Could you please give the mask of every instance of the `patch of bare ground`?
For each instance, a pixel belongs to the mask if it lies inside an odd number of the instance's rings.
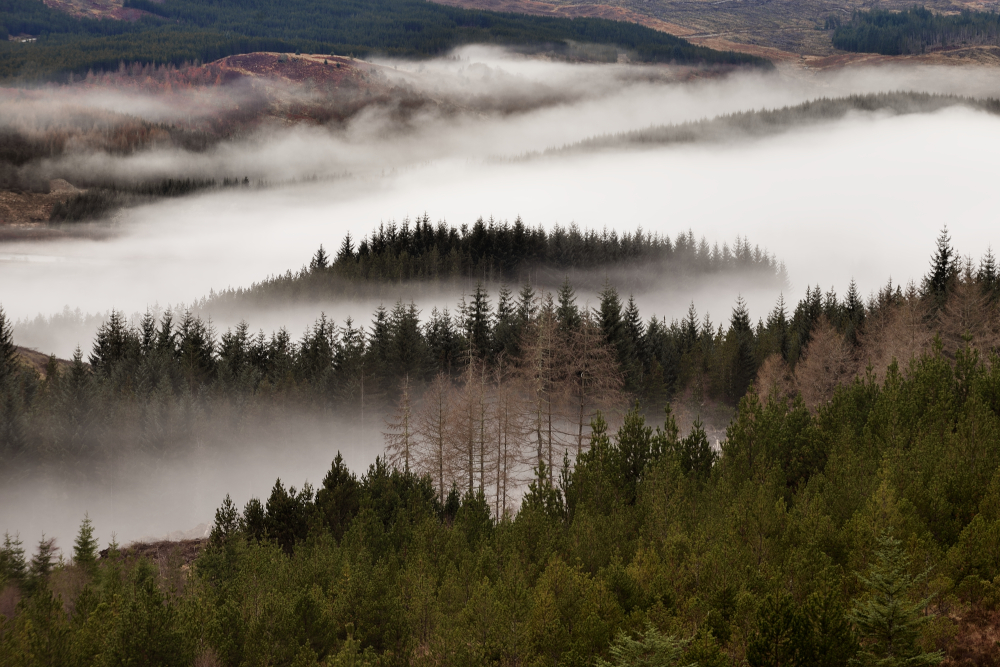
[[[135,542],[119,550],[119,559],[127,562],[145,557],[155,564],[164,567],[172,561],[179,561],[182,566],[188,566],[198,557],[208,544],[208,538],[201,538],[177,541],[163,540],[156,542]],[[100,556],[103,560],[109,557],[109,549],[100,551]]]
[[[141,10],[130,8],[124,8],[122,0],[43,0],[48,7],[59,10],[76,17],[83,18],[105,19],[135,21],[148,13]]]
[[[874,4],[868,0],[592,0],[433,0],[450,6],[554,16],[584,16],[629,21],[685,38],[695,44],[726,51],[730,50],[765,57],[778,64],[800,69],[837,67],[870,61],[872,54],[841,53],[832,46],[831,31],[823,30],[826,17],[849,18],[853,11]],[[934,11],[951,13],[966,9],[990,9],[991,4],[977,0],[928,0],[922,3]],[[978,49],[960,49],[944,58],[958,59],[963,64],[999,65],[1000,61]],[[904,9],[913,4],[907,0],[882,0],[877,4],[884,9]],[[875,56],[909,63],[910,57]],[[829,60],[811,63],[803,62],[802,56]],[[937,62],[938,54],[929,54],[930,62]]]
[[[16,352],[19,359],[22,364],[34,370],[42,380],[46,379],[50,356],[32,349],[23,347],[17,347]],[[56,363],[61,373],[73,366],[71,361],[57,358]]]
[[[1000,667],[1000,611],[974,608],[955,620],[954,633],[943,647],[946,657],[942,664],[946,667]]]
[[[0,238],[6,237],[4,226],[15,225],[29,229],[34,225],[47,222],[50,218],[52,210],[56,203],[64,203],[67,199],[81,191],[62,179],[57,179],[49,182],[48,192],[8,191],[0,191]]]

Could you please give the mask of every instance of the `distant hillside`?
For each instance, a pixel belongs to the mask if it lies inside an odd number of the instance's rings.
[[[278,5],[264,0],[222,0],[209,4],[188,0],[126,0],[125,9],[141,10],[140,18],[132,22],[73,18],[36,0],[0,0],[0,34],[39,36],[36,42],[24,43],[12,41],[0,43],[0,80],[49,78],[96,69],[117,68],[120,62],[175,63],[216,60],[228,55],[257,51],[304,52],[364,56],[376,54],[415,58],[439,55],[464,44],[482,43],[545,51],[561,57],[615,62],[621,52],[641,61],[733,65],[770,66],[765,59],[696,46],[674,36],[631,23],[588,18],[570,19],[461,9],[415,0],[332,0],[289,0]]]
[[[870,52],[888,55],[921,54],[931,49],[971,45],[1000,45],[1000,14],[995,11],[987,12],[963,11],[959,14],[947,15],[935,13],[922,6],[895,12],[878,9],[867,11],[856,11],[849,22],[837,25],[832,42],[837,48],[849,51]]]
[[[747,139],[774,135],[795,128],[842,119],[850,112],[886,112],[896,114],[929,113],[948,107],[963,105],[979,109],[994,114],[1000,114],[1000,99],[976,99],[957,96],[907,92],[848,96],[840,98],[823,98],[773,110],[764,109],[724,115],[715,118],[672,125],[655,126],[640,130],[597,136],[566,146],[549,150],[544,154],[555,154],[572,151],[631,148],[657,145],[706,141],[729,141],[742,138]],[[528,159],[539,155],[530,154],[522,157]]]

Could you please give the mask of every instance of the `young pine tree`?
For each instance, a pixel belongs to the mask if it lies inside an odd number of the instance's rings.
[[[849,617],[857,628],[862,639],[857,663],[865,667],[915,667],[941,664],[944,655],[939,652],[927,653],[918,644],[921,628],[932,619],[923,613],[929,602],[929,598],[913,600],[912,591],[923,576],[913,577],[908,571],[910,559],[903,551],[900,541],[885,533],[879,538],[876,560],[866,575],[859,577],[867,591],[851,610]]]
[[[96,571],[97,567],[97,553],[98,541],[94,534],[94,529],[91,521],[86,513],[85,517],[81,525],[74,543],[73,562],[89,574],[93,575]]]

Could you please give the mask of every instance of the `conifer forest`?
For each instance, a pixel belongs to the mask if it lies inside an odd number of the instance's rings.
[[[0,0],[0,195],[0,667],[1000,667],[1000,261],[997,254],[996,157],[1000,152],[1000,53],[996,3],[845,3],[840,0],[573,0]]]

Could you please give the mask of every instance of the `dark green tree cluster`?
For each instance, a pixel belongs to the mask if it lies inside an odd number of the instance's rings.
[[[156,3],[143,0],[129,0],[124,6],[146,12],[140,21],[73,19],[34,0],[4,0],[0,7],[0,32],[37,35],[37,43],[0,42],[0,80],[46,78],[85,73],[89,69],[116,69],[120,62],[161,63],[206,62],[230,55],[258,51],[332,53],[356,55],[380,54],[401,57],[425,57],[439,55],[464,44],[481,43],[547,50],[568,55],[580,52],[573,44],[614,45],[612,49],[596,49],[606,58],[616,59],[619,48],[644,61],[771,67],[770,62],[759,57],[696,46],[680,38],[632,23],[589,18],[558,18],[462,9],[418,0],[337,0],[333,3],[313,0],[293,0],[278,7],[258,0],[223,0],[210,4],[177,0]]]
[[[342,242],[336,255],[329,264],[311,265],[310,270],[326,269],[331,274],[353,279],[394,281],[459,276],[491,280],[522,281],[542,273],[556,273],[571,269],[598,269],[629,265],[649,265],[659,273],[672,264],[694,273],[737,271],[756,272],[772,278],[783,278],[783,269],[772,255],[738,238],[734,247],[709,248],[705,240],[697,241],[692,232],[679,234],[676,239],[641,232],[618,234],[614,231],[581,230],[575,224],[567,228],[557,225],[547,232],[543,227],[529,227],[518,217],[513,224],[479,218],[470,226],[450,227],[443,222],[433,224],[426,214],[412,223],[407,219],[400,225],[383,225],[357,243],[349,234]]]
[[[958,14],[936,14],[924,7],[915,6],[898,12],[878,9],[866,10],[856,10],[849,22],[836,26],[832,39],[835,47],[848,51],[880,53],[886,55],[922,54],[929,49],[973,45],[1000,45],[1000,14],[994,11],[983,12],[964,9]]]
[[[991,253],[961,287],[947,232],[940,237],[922,293],[905,296],[899,287],[888,286],[865,303],[853,282],[843,298],[814,286],[790,313],[782,298],[767,317],[754,323],[743,301],[738,299],[727,328],[698,316],[693,303],[685,319],[668,322],[655,316],[644,320],[633,297],[623,301],[615,287],[606,284],[592,313],[582,309],[568,280],[555,295],[539,294],[526,282],[517,294],[502,286],[494,300],[481,284],[451,312],[434,310],[424,318],[413,303],[378,308],[368,328],[349,320],[339,326],[323,315],[296,341],[284,328],[269,335],[253,333],[245,322],[219,335],[212,325],[189,312],[177,317],[168,312],[158,319],[148,312],[133,326],[117,311],[100,327],[86,363],[82,351],[69,363],[50,359],[44,378],[18,361],[9,321],[0,313],[0,345],[6,359],[0,369],[0,460],[7,475],[48,458],[71,464],[80,457],[102,457],[135,443],[160,456],[197,438],[197,423],[251,424],[281,416],[292,408],[316,414],[356,414],[366,406],[379,415],[396,401],[404,380],[415,398],[440,374],[457,381],[472,363],[484,363],[484,369],[530,367],[524,355],[536,347],[539,326],[550,322],[552,338],[544,354],[558,358],[592,332],[615,360],[626,392],[652,412],[677,396],[690,395],[699,403],[709,400],[736,406],[768,358],[779,358],[794,372],[819,325],[832,326],[851,352],[861,348],[868,321],[904,307],[918,309],[913,325],[932,331],[955,307],[964,313],[972,306],[949,306],[958,290],[972,291],[974,307],[989,313],[997,307],[1000,285]],[[345,249],[332,258],[321,248],[304,273],[323,276],[340,262],[356,262]],[[581,394],[579,410],[587,410],[587,396]],[[687,466],[702,467],[695,454]]]
[[[209,544],[181,585],[171,574],[109,550],[72,593],[63,583],[77,564],[56,565],[45,548],[26,566],[23,548],[10,537],[0,554],[7,581],[14,581],[24,599],[0,627],[0,664],[90,664],[459,665],[796,665],[934,665],[966,642],[954,618],[996,609],[1000,596],[1000,363],[968,345],[952,359],[934,350],[901,369],[894,362],[881,382],[872,375],[839,388],[833,401],[811,414],[799,400],[745,396],[720,448],[705,451],[697,426],[682,439],[670,413],[656,429],[634,410],[614,435],[596,418],[588,452],[552,472],[541,463],[517,513],[496,517],[478,492],[439,498],[430,479],[389,467],[380,459],[358,479],[338,456],[319,488],[290,489],[278,480],[265,501],[250,499],[241,510],[228,496],[218,511]],[[23,588],[8,572],[30,570],[36,582]],[[83,528],[77,545],[90,543]]]
[[[832,122],[853,113],[881,112],[899,115],[934,112],[944,108],[961,105],[983,110],[994,115],[1000,113],[1000,101],[994,98],[971,98],[954,95],[941,95],[908,91],[853,95],[830,98],[822,97],[794,105],[771,109],[755,109],[671,125],[660,125],[608,135],[599,135],[564,147],[547,149],[546,154],[593,150],[704,142],[730,143],[737,138],[761,138],[785,132],[792,128]]]

